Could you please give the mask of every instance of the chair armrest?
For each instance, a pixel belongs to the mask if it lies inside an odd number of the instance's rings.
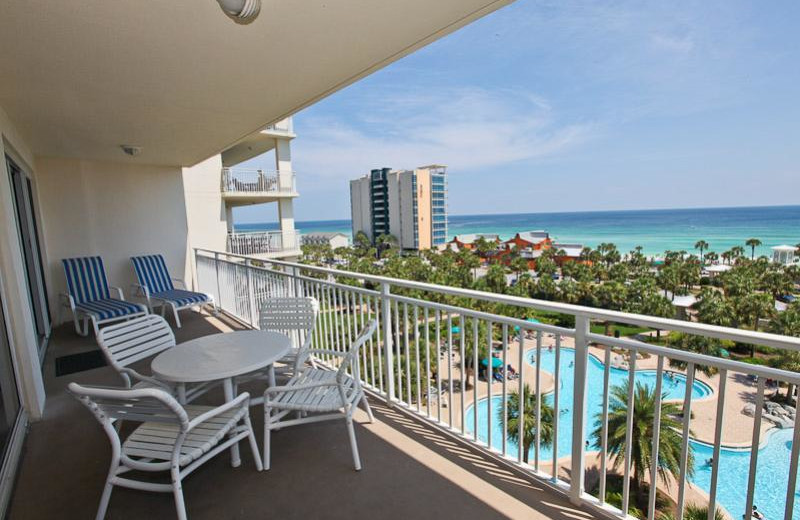
[[[132,379],[142,382],[145,382],[153,385],[158,388],[168,391],[172,395],[174,395],[174,388],[167,383],[152,377],[143,375],[132,369],[128,368],[120,368],[119,371],[120,373],[128,375]]]
[[[175,278],[171,278],[173,284],[184,290],[187,290],[187,286],[186,282],[182,279]]]
[[[249,408],[249,393],[244,392],[231,401],[198,416],[191,420],[188,425],[187,431],[190,431],[202,423],[212,418],[237,407]]]
[[[318,354],[331,355],[340,357],[344,357],[349,353],[346,351],[342,352],[333,350],[325,349],[308,349],[304,352],[310,355],[313,354]]]
[[[142,295],[149,300],[150,292],[147,286],[137,283],[132,283],[130,287],[132,294],[137,296]]]
[[[109,288],[117,292],[118,298],[116,298],[122,301],[125,301],[124,294],[121,288],[116,286],[109,286]]]
[[[74,299],[70,294],[63,293],[59,293],[59,297],[62,301],[60,302],[64,305],[68,305],[73,310],[75,306]]]
[[[325,382],[320,382],[287,386],[276,386],[267,388],[264,395],[266,399],[267,394],[274,393],[280,393],[291,392],[315,388],[326,387],[326,386],[335,387],[339,386],[337,382],[333,381],[329,381]]]

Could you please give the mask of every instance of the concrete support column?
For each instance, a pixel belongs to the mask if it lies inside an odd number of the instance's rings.
[[[294,192],[294,174],[292,169],[290,143],[289,139],[276,139],[275,153],[276,163],[276,168],[279,178],[279,187],[282,192]],[[282,233],[282,243],[284,249],[296,249],[300,247],[296,237],[292,198],[282,198],[278,200],[278,208],[280,228]]]

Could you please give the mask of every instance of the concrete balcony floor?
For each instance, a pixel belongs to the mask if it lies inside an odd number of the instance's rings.
[[[364,469],[354,472],[344,422],[328,422],[289,428],[273,434],[272,470],[257,473],[245,442],[242,446],[242,466],[233,469],[226,451],[191,474],[184,482],[184,493],[190,519],[297,518],[386,518],[390,519],[441,518],[478,519],[506,518],[583,520],[596,517],[587,509],[575,508],[567,499],[518,471],[509,468],[467,444],[450,437],[419,419],[389,408],[376,399],[371,400],[377,421],[369,425],[362,411],[357,417],[357,436]],[[115,385],[120,381],[108,366],[55,378],[55,357],[97,349],[94,338],[79,338],[69,325],[56,329],[43,367],[48,398],[44,420],[31,425],[7,518],[16,519],[93,519],[110,460],[109,442],[95,419],[65,389],[69,382]],[[107,519],[174,518],[172,495],[143,492],[116,487],[113,491]],[[183,311],[183,328],[176,331],[178,342],[241,327],[222,316],[216,318]],[[251,414],[260,445],[263,421],[261,407],[252,407]],[[200,402],[221,403],[221,391],[208,393]],[[148,360],[136,368],[149,373]],[[259,393],[258,388],[250,388],[251,395]]]

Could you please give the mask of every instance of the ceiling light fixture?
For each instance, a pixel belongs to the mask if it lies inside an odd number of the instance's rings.
[[[261,0],[217,0],[223,11],[227,15],[237,23],[242,24],[247,24],[252,22],[259,14],[261,6]]]
[[[126,154],[130,156],[138,156],[141,151],[141,147],[132,145],[128,145],[122,144],[124,145],[120,145],[120,147],[123,151]]]

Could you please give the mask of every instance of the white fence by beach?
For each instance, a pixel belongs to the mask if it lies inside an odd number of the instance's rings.
[[[686,363],[685,397],[682,404],[680,466],[676,489],[669,490],[677,504],[676,519],[681,520],[687,503],[692,399],[696,366],[708,366],[719,370],[719,385],[712,399],[716,399],[709,503],[712,513],[717,502],[718,482],[727,477],[719,472],[728,374],[736,373],[757,381],[755,415],[752,421],[752,451],[744,511],[729,511],[737,520],[753,506],[766,380],[800,385],[800,374],[660,346],[629,338],[615,338],[591,332],[592,323],[605,321],[784,349],[800,350],[799,338],[687,322],[361,274],[279,261],[259,261],[242,256],[196,249],[197,289],[211,293],[223,310],[248,325],[257,327],[259,306],[268,298],[291,295],[316,297],[321,307],[314,342],[319,347],[339,351],[345,349],[365,323],[372,318],[379,318],[378,338],[362,351],[361,372],[364,385],[388,404],[425,418],[445,431],[470,441],[505,462],[517,465],[548,485],[567,494],[573,503],[591,506],[601,513],[622,517],[633,499],[629,478],[634,426],[633,413],[637,358],[655,357],[655,409],[651,445],[658,459],[662,394],[669,359]],[[612,467],[607,453],[611,362],[613,350],[630,358],[621,509],[604,501]],[[552,390],[554,444],[546,461],[540,436],[542,420],[541,400],[535,400],[535,434],[530,462],[525,465],[522,444],[509,442],[508,418],[526,415],[524,399],[517,400],[519,410],[507,410],[510,394],[522,391],[527,384],[537,394]],[[599,489],[594,495],[585,490],[587,443],[587,379],[590,345],[602,345],[604,367],[601,428],[599,439]],[[555,326],[482,311],[487,303],[573,316],[575,327]],[[502,367],[515,366],[519,377],[492,384],[477,378],[481,343],[501,360]],[[800,421],[795,422],[785,492],[784,520],[793,518],[800,446]],[[566,350],[565,343],[574,343],[574,381],[571,393],[562,389],[559,357]],[[559,444],[558,429],[567,427],[560,417],[562,408],[570,408],[572,436],[567,458]],[[547,348],[555,350],[555,372],[544,377],[540,360]],[[479,403],[484,400],[489,408],[485,439],[479,435]],[[650,487],[648,519],[655,519],[656,486]],[[502,423],[502,439],[492,439],[493,424]],[[523,370],[529,355],[534,358],[532,377]],[[655,463],[649,481],[660,481]],[[455,297],[458,305],[445,304],[445,296]],[[495,397],[500,397],[501,412],[493,408]],[[467,423],[468,408],[472,407],[472,418]],[[516,435],[522,439],[522,420]],[[335,357],[321,361],[335,365]],[[542,386],[552,376],[553,385]],[[567,403],[563,394],[574,397]],[[487,364],[495,363],[488,354]]]

